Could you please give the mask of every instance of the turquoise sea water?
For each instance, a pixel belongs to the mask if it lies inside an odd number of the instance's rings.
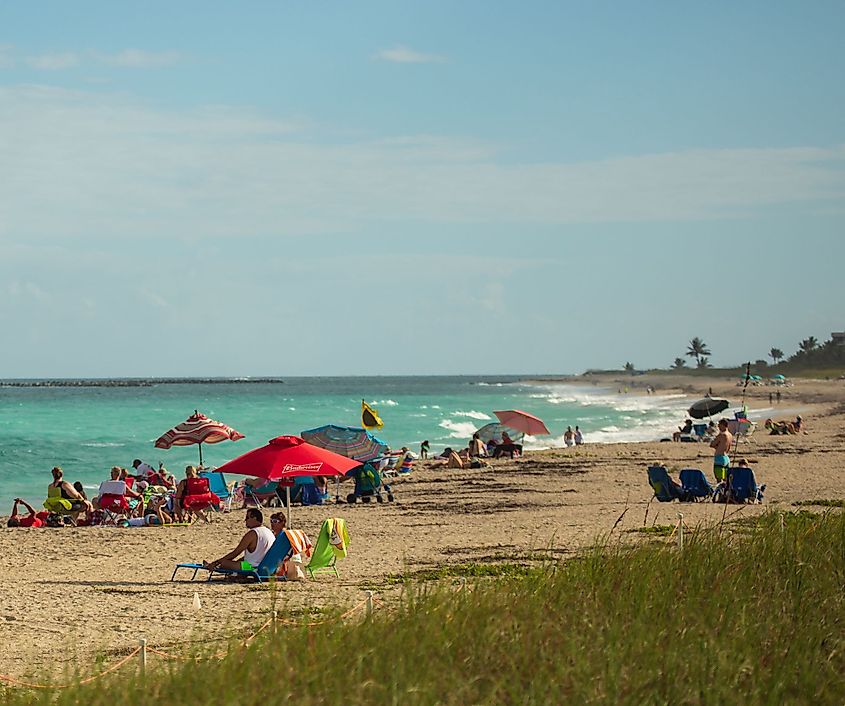
[[[205,465],[219,465],[282,434],[293,434],[328,423],[360,426],[360,404],[362,397],[378,409],[386,426],[377,435],[395,448],[405,445],[416,451],[422,439],[429,439],[432,450],[465,445],[474,430],[495,419],[493,409],[521,409],[543,418],[553,435],[526,440],[527,449],[563,445],[562,437],[567,425],[580,425],[588,444],[658,439],[683,420],[686,398],[670,395],[630,395],[589,385],[525,383],[514,377],[333,377],[285,379],[284,383],[220,383],[158,384],[148,387],[0,387],[0,514],[7,513],[13,498],[19,495],[40,507],[54,464],[64,467],[68,480],[81,480],[85,486],[94,490],[112,465],[130,466],[134,457],[156,464],[160,461],[179,477],[185,465],[198,461],[196,446],[157,450],[152,443],[161,434],[190,415],[196,409],[210,417],[226,423],[245,434],[244,440],[202,446]]]

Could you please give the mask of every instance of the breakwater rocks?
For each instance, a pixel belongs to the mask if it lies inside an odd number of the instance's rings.
[[[283,380],[279,378],[261,377],[240,377],[238,378],[142,378],[97,379],[7,380],[0,380],[0,387],[150,387],[158,385],[179,384],[283,384]]]

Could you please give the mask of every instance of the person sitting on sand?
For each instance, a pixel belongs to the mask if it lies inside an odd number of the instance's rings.
[[[21,498],[15,498],[11,514],[7,522],[7,527],[44,527],[49,514],[47,511],[36,512],[31,505]],[[23,516],[18,514],[19,505],[21,505],[27,510],[27,514]]]
[[[203,562],[203,566],[210,569],[217,568],[247,571],[254,570],[261,562],[275,540],[275,536],[271,530],[263,525],[263,513],[257,508],[250,508],[246,511],[245,520],[247,530],[236,547],[230,552],[218,559],[208,562]]]
[[[93,511],[93,505],[70,483],[63,479],[63,470],[57,466],[52,469],[53,482],[48,485],[48,499],[61,499],[70,502],[69,514],[74,524],[77,522],[81,513],[88,513]]]
[[[173,518],[166,509],[167,497],[159,495],[151,498],[143,514],[137,517],[133,517],[123,521],[122,526],[133,527],[159,526],[173,523]]]
[[[478,458],[487,456],[487,447],[480,437],[480,433],[476,431],[472,436],[468,447],[470,458]]]
[[[691,434],[693,427],[693,422],[690,418],[686,419],[683,427],[678,427],[678,431],[673,433],[673,441],[680,441],[681,437],[687,435]]]

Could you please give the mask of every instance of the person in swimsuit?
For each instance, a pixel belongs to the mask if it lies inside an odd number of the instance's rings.
[[[63,471],[59,466],[52,469],[53,482],[48,487],[48,500],[64,500],[68,503],[60,503],[66,508],[67,512],[72,518],[75,524],[78,519],[80,514],[84,512],[88,513],[93,511],[93,505],[78,492],[71,483],[64,480],[63,475]]]
[[[7,523],[7,527],[44,527],[49,513],[45,511],[37,512],[31,505],[21,498],[15,498],[11,514]],[[27,513],[24,517],[18,514],[18,506],[21,505],[26,508]]]
[[[728,455],[733,439],[732,435],[728,430],[728,423],[726,419],[721,419],[718,424],[719,431],[716,436],[710,444],[710,447],[714,449],[714,475],[718,483],[727,480],[727,472],[730,465],[730,459]]]
[[[276,537],[271,530],[263,525],[263,513],[257,508],[250,508],[246,511],[245,520],[247,530],[236,547],[232,551],[220,558],[210,562],[202,562],[206,568],[221,568],[225,569],[249,571],[257,568],[274,542]]]

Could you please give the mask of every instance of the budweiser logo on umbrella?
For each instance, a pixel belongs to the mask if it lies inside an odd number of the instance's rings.
[[[314,474],[318,473],[323,465],[322,463],[312,463],[310,464],[287,464],[282,468],[283,473],[295,474],[299,473],[308,474]]]

